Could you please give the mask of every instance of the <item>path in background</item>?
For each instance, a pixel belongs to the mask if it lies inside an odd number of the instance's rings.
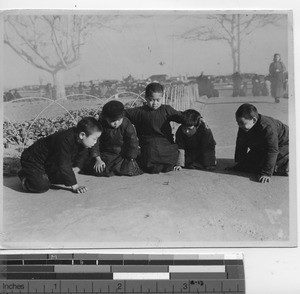
[[[241,103],[254,101],[260,113],[273,116],[287,123],[288,101],[284,98],[280,104],[275,104],[271,98],[259,97],[227,98],[209,98],[205,107],[200,102],[195,102],[194,107],[200,110],[212,130],[217,143],[218,169],[214,172],[191,170],[155,175],[146,174],[131,178],[123,177],[101,178],[79,175],[79,182],[88,186],[88,194],[76,195],[64,190],[51,190],[44,194],[29,194],[21,192],[19,181],[16,177],[4,178],[4,225],[5,233],[3,245],[18,247],[41,247],[54,246],[75,247],[126,246],[125,241],[135,246],[196,246],[220,242],[228,242],[228,246],[233,246],[231,242],[240,242],[244,246],[253,242],[266,246],[268,241],[277,241],[277,245],[289,239],[289,197],[287,177],[272,177],[272,183],[264,185],[256,182],[252,174],[240,174],[225,172],[224,167],[233,164],[234,147],[237,130],[234,114],[237,108]]]

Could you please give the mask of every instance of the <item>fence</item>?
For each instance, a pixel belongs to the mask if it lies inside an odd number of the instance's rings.
[[[97,117],[104,104],[111,100],[115,99],[123,102],[125,108],[129,108],[145,104],[144,92],[139,94],[132,92],[123,92],[115,94],[108,98],[100,98],[92,95],[84,94],[75,94],[69,95],[64,99],[53,100],[43,97],[32,97],[22,98],[4,103],[4,110],[3,142],[5,148],[14,147],[20,152],[39,138],[49,135],[60,129],[65,129],[76,125],[79,120],[85,116],[92,116]],[[191,107],[194,102],[198,99],[198,89],[197,84],[181,85],[166,85],[164,94],[163,103],[168,104],[178,110],[184,110]]]
[[[199,98],[198,91],[198,85],[196,84],[192,84],[186,85],[182,84],[180,85],[175,85],[177,86],[170,85],[165,87],[165,93],[164,97],[165,97],[164,103],[170,105],[174,108],[178,110],[185,110],[192,107],[192,104]]]

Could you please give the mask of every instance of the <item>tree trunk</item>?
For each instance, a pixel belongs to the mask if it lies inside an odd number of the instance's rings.
[[[64,75],[65,71],[64,68],[53,73],[53,80],[54,88],[52,100],[62,99],[66,99],[66,93],[64,83]]]
[[[238,63],[238,72],[241,72],[241,64],[240,59],[241,55],[240,44],[240,16],[238,13],[237,18],[237,47]]]
[[[234,73],[239,71],[238,58],[239,51],[238,53],[238,32],[237,19],[237,15],[232,15],[232,24],[231,29],[232,37],[231,44],[231,48],[233,63],[233,73]]]
[[[231,48],[232,52],[233,66],[233,73],[240,71],[238,69],[238,57],[237,50],[235,48]]]
[[[238,42],[236,42],[236,39],[235,41],[233,37],[231,44],[231,52],[233,63],[233,73],[238,72],[239,72],[239,57]]]

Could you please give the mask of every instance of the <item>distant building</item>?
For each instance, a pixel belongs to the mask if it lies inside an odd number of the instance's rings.
[[[169,77],[166,81],[166,82],[171,83],[176,83],[180,80],[179,79],[178,77]]]
[[[154,81],[159,82],[166,82],[166,81],[168,77],[169,76],[165,74],[161,74],[159,75],[152,75],[148,78],[152,81],[150,82],[156,82]]]
[[[123,78],[123,81],[126,83],[133,83],[135,79],[132,77],[132,75],[127,76],[129,77]]]

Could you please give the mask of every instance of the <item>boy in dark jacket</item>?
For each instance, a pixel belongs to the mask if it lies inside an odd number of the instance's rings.
[[[193,109],[189,109],[184,111],[182,115],[183,123],[178,129],[176,133],[176,143],[179,149],[179,156],[176,168],[174,169],[179,170],[183,167],[194,169],[199,169],[214,170],[216,166],[215,147],[216,143],[214,139],[211,131],[207,125],[203,120],[199,112]]]
[[[237,164],[233,169],[250,172],[255,172],[259,174],[258,181],[262,183],[268,183],[273,174],[288,176],[289,166],[289,127],[280,121],[270,117],[259,114],[255,106],[250,104],[244,104],[240,106],[236,112],[236,120],[239,126],[239,129],[236,142],[235,157]]]
[[[138,141],[135,129],[128,118],[124,117],[124,105],[118,101],[109,101],[104,105],[99,121],[103,127],[103,133],[95,145],[91,150],[92,152],[94,173],[103,176],[121,175],[134,176],[138,175],[142,173],[135,159],[136,159],[139,151],[138,146]]]
[[[162,104],[164,89],[162,85],[158,83],[151,83],[147,85],[145,91],[146,105],[139,107],[128,109],[126,109],[126,115],[135,126],[141,149],[141,155],[139,158],[139,162],[144,172],[153,174],[163,172],[168,172],[173,170],[176,164],[178,157],[178,147],[174,142],[170,121],[181,123],[181,112],[176,110],[169,105]]]
[[[21,156],[21,163],[22,169],[18,174],[22,182],[22,186],[26,191],[36,193],[46,192],[50,188],[51,184],[63,184],[70,187],[73,192],[78,193],[85,193],[87,190],[85,186],[78,186],[74,172],[75,168],[80,169],[87,152],[87,148],[91,148],[96,142],[102,131],[102,127],[94,117],[86,117],[78,122],[77,126],[69,129],[60,131],[46,137],[40,139],[28,148],[24,150]]]

